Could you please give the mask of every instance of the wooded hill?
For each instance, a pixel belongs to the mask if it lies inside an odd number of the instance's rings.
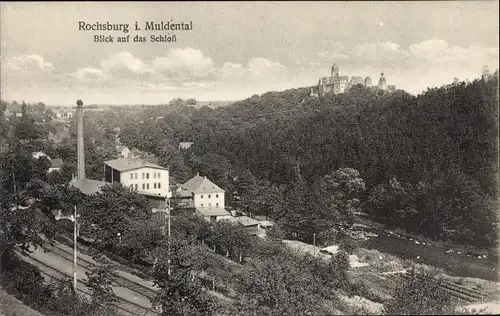
[[[125,143],[157,154],[165,158],[164,163],[178,169],[172,171],[181,181],[197,170],[224,184],[224,175],[236,169],[250,178],[247,182],[261,181],[282,190],[284,194],[300,182],[310,187],[322,177],[345,167],[358,170],[367,187],[360,196],[364,211],[387,218],[387,223],[432,237],[450,238],[461,242],[491,245],[496,238],[495,198],[498,191],[498,71],[493,75],[486,74],[472,82],[457,82],[429,90],[415,97],[401,90],[389,94],[378,94],[362,86],[357,86],[343,94],[312,98],[308,96],[309,88],[303,88],[257,95],[224,108],[212,109],[205,107],[198,109],[184,105],[182,100],[174,100],[168,105],[152,107],[131,121],[123,122],[121,137]],[[176,149],[177,141],[196,141],[190,152],[180,157]]]

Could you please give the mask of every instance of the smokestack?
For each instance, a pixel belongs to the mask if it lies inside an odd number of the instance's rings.
[[[77,120],[78,118],[77,134],[77,180],[81,180],[85,179],[85,167],[84,144],[83,121],[83,103],[80,99],[77,102]]]

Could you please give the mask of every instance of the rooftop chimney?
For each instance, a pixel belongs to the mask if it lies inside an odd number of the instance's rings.
[[[85,167],[84,144],[83,121],[83,103],[80,99],[77,102],[77,117],[78,115],[77,138],[77,180],[81,180],[85,179]]]

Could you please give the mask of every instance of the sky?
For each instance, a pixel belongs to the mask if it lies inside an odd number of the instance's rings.
[[[388,83],[417,95],[428,88],[450,83],[455,79],[473,80],[481,75],[484,66],[492,72],[499,67],[499,22],[498,1],[368,2],[335,1],[331,2],[131,2],[80,3],[48,2],[0,2],[1,99],[9,101],[43,102],[49,105],[71,105],[79,98],[88,104],[153,104],[166,103],[174,98],[194,98],[198,100],[238,100],[262,93],[316,85],[320,77],[329,76],[331,67],[336,62],[342,75],[370,77],[375,85],[383,71]],[[146,22],[192,23],[192,30],[145,30]],[[79,30],[80,22],[87,24],[129,24],[129,31]],[[152,36],[176,36],[176,42],[151,42]],[[95,42],[94,35],[113,36],[113,43]],[[129,42],[117,42],[117,37],[128,36]],[[146,42],[133,42],[135,36],[146,38]],[[141,30],[135,30],[135,21]]]

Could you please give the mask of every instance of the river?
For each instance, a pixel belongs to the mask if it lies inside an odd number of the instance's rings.
[[[498,263],[488,258],[483,258],[482,254],[466,252],[448,248],[438,245],[424,243],[415,239],[399,235],[383,229],[375,228],[371,225],[369,226],[355,229],[371,232],[375,232],[378,236],[362,242],[361,247],[369,249],[374,249],[384,253],[388,253],[411,261],[436,267],[443,269],[446,273],[453,276],[478,278],[499,282]]]

